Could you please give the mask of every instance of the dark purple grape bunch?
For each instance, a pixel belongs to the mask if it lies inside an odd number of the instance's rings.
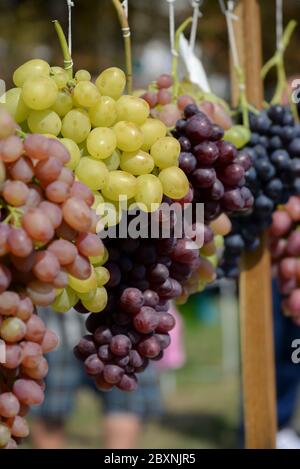
[[[85,371],[90,376],[94,377],[96,385],[100,390],[109,390],[115,386],[124,391],[136,390],[137,384],[136,375],[144,370],[148,365],[150,360],[159,360],[170,343],[170,331],[175,327],[175,320],[170,311],[170,301],[182,295],[182,283],[188,280],[200,265],[199,249],[191,251],[188,239],[176,239],[172,237],[164,239],[123,239],[105,241],[109,254],[109,261],[106,266],[110,273],[110,280],[106,287],[108,294],[108,304],[104,312],[97,314],[90,314],[86,321],[86,327],[90,334],[84,337],[75,348],[75,356],[84,362]]]
[[[250,190],[245,184],[245,174],[252,166],[251,158],[241,155],[234,145],[224,140],[224,132],[221,127],[211,122],[205,114],[200,111],[196,105],[190,104],[184,109],[185,118],[178,121],[174,133],[181,145],[181,151],[179,165],[188,177],[194,193],[193,203],[204,203],[204,211],[206,223],[212,221],[222,213],[230,214],[248,210],[252,208],[254,200]]]
[[[286,203],[291,195],[300,195],[300,125],[296,124],[290,107],[274,105],[268,109],[256,114],[250,113],[250,129],[252,134],[250,142],[240,153],[240,158],[246,159],[251,158],[254,165],[245,172],[246,187],[252,191],[255,200],[253,210],[249,213],[232,217],[233,229],[230,235],[225,238],[225,248],[223,261],[219,269],[219,276],[225,276],[233,278],[237,277],[239,273],[238,263],[243,250],[253,251],[260,245],[260,234],[272,224],[272,215],[278,205]]]

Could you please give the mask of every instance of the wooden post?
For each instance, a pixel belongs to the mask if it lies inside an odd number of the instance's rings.
[[[275,379],[272,306],[271,283],[271,267],[270,256],[267,246],[267,237],[265,233],[261,239],[261,246],[256,252],[244,253],[241,264],[240,293],[241,341],[245,430],[246,448],[271,449],[275,448],[276,426],[277,428],[276,415]],[[263,88],[260,74],[262,63],[261,23],[258,0],[239,0],[236,12],[240,19],[235,22],[240,52],[240,60],[245,72],[248,102],[258,108],[262,108],[263,96]],[[233,98],[237,94],[236,89]]]

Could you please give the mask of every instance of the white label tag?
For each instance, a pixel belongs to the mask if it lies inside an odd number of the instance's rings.
[[[180,56],[182,59],[188,74],[188,76],[191,82],[199,86],[203,92],[207,93],[211,93],[211,90],[207,76],[202,63],[200,59],[196,57],[194,53],[191,49],[189,43],[183,34],[181,34],[180,39]]]

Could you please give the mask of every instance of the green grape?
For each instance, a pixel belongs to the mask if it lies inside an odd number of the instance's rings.
[[[95,273],[97,281],[97,285],[98,287],[102,287],[107,284],[110,278],[110,274],[108,270],[104,267],[103,266],[99,266],[95,268]]]
[[[92,83],[88,81],[80,81],[75,87],[73,93],[75,101],[81,106],[85,108],[90,108],[94,106],[96,102],[100,99],[100,94],[98,88]]]
[[[152,172],[154,168],[154,161],[151,155],[141,150],[135,152],[125,152],[121,155],[120,166],[122,170],[132,174],[136,176],[139,176],[144,174],[148,174]]]
[[[159,179],[155,176],[151,174],[145,174],[147,175],[142,175],[137,178],[137,194],[136,192],[135,200],[141,209],[148,212],[152,212],[158,209],[162,201],[163,195],[163,189],[162,184]]]
[[[51,110],[46,110],[42,111],[34,111],[30,112],[28,119],[28,125],[32,133],[46,134],[50,134],[56,136],[60,134],[62,124],[60,118],[57,113]]]
[[[97,278],[94,269],[92,269],[92,272],[89,278],[85,280],[81,280],[69,275],[69,286],[77,293],[88,293],[88,292],[97,288]]]
[[[69,139],[64,138],[60,139],[61,143],[67,148],[70,154],[70,160],[65,166],[70,169],[74,171],[76,168],[80,160],[81,156],[81,152],[78,146],[74,141],[70,139]]]
[[[51,306],[51,308],[55,311],[59,313],[63,313],[67,312],[77,304],[78,300],[79,299],[77,295],[71,288],[67,287],[67,288],[62,290],[62,291],[56,298],[54,302]]]
[[[148,118],[145,122],[140,128],[143,134],[144,138],[144,142],[141,148],[145,151],[149,151],[154,144],[161,138],[165,137],[167,133],[167,129],[164,123],[157,119]]]
[[[96,85],[103,96],[108,96],[116,100],[123,94],[126,84],[126,77],[124,73],[121,69],[114,67],[105,70],[100,74],[96,81]]]
[[[175,138],[171,137],[163,137],[158,140],[151,148],[151,156],[153,157],[156,167],[157,165],[160,169],[164,169],[169,167],[178,165],[179,159],[179,155],[181,150],[180,143]]]
[[[125,96],[120,97],[116,104],[117,109],[118,121],[128,121],[132,122],[137,125],[142,125],[146,120],[149,116],[150,112],[150,108],[148,103],[144,100],[140,98],[133,96],[127,95],[123,95]]]
[[[92,299],[86,300],[82,300],[82,303],[85,308],[92,313],[96,313],[100,312],[104,310],[107,304],[108,299],[106,289],[103,287],[99,288],[97,288],[95,294]]]
[[[113,128],[117,138],[117,147],[121,150],[127,152],[134,152],[141,148],[143,141],[143,135],[140,129],[134,124],[130,122],[126,121],[120,121]]]
[[[247,127],[240,125],[235,125],[225,132],[224,138],[227,142],[228,141],[234,145],[239,149],[244,147],[250,140],[251,136],[251,132],[250,131]]]
[[[136,178],[132,175],[124,171],[117,170],[109,173],[104,186],[102,190],[103,195],[108,199],[115,201],[119,201],[121,195],[129,199],[135,196],[137,188],[137,183]]]
[[[64,138],[68,138],[72,140],[77,143],[84,142],[88,136],[91,130],[91,123],[88,116],[82,111],[77,109],[72,109],[64,118],[62,124],[62,128],[61,132]]]
[[[80,160],[75,172],[79,180],[93,190],[100,190],[106,185],[108,178],[109,173],[107,169],[105,164],[101,161],[95,160],[91,158],[87,157],[80,158]]]
[[[189,190],[189,182],[184,172],[180,168],[176,167],[170,167],[160,171],[159,178],[162,184],[164,194],[169,197],[176,200],[181,199],[186,196]]]
[[[86,70],[78,70],[75,75],[75,80],[76,78],[77,82],[86,81],[90,81],[91,79],[91,74]]]
[[[18,87],[22,87],[25,82],[29,77],[42,76],[49,77],[50,71],[50,67],[48,63],[43,60],[38,59],[34,59],[27,62],[22,65],[14,72],[13,76],[13,80],[14,84]]]
[[[104,160],[104,162],[106,166],[109,171],[117,170],[119,168],[120,164],[120,152],[117,150],[115,150],[112,155]]]
[[[55,102],[57,98],[58,93],[58,89],[56,84],[51,78],[47,77],[39,76],[34,76],[36,77],[31,77],[25,81],[22,90],[22,96],[25,103],[30,109],[37,110],[44,110],[50,108]]]
[[[53,80],[56,84],[59,90],[61,90],[65,88],[67,86],[69,79],[67,72],[62,68],[60,67],[52,67],[50,73],[50,75]]]
[[[94,266],[102,266],[106,264],[109,258],[109,254],[107,249],[105,247],[104,252],[101,256],[91,257],[89,257],[89,259],[90,263]]]
[[[112,127],[116,123],[117,119],[117,113],[116,102],[111,97],[107,96],[101,96],[99,100],[93,107],[89,108],[89,114],[91,122],[94,127]]]
[[[101,128],[96,128],[92,130],[87,139],[87,147],[89,154],[98,159],[105,159],[112,155],[116,148],[117,142],[115,133],[111,129],[104,127],[99,127]]]
[[[28,106],[27,108],[22,97],[22,88],[12,88],[5,93],[2,97],[4,102],[1,105],[1,107],[7,110],[18,124],[21,123],[27,119],[29,112]]]
[[[73,106],[73,101],[71,96],[67,91],[61,90],[58,93],[57,98],[52,108],[60,117],[64,117],[68,112],[72,110]]]

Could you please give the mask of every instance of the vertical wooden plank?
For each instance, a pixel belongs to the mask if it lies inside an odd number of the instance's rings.
[[[246,448],[269,449],[275,448],[276,430],[277,425],[276,418],[275,378],[271,281],[271,267],[270,256],[267,246],[267,235],[263,234],[260,247],[255,253],[245,253],[241,261],[240,293],[241,337],[245,432]],[[257,0],[239,0],[237,7],[237,13],[241,19],[236,24],[237,34],[240,42],[241,62],[245,71],[248,102],[261,109],[263,98],[263,88],[260,73],[262,62],[261,22],[259,5]]]

